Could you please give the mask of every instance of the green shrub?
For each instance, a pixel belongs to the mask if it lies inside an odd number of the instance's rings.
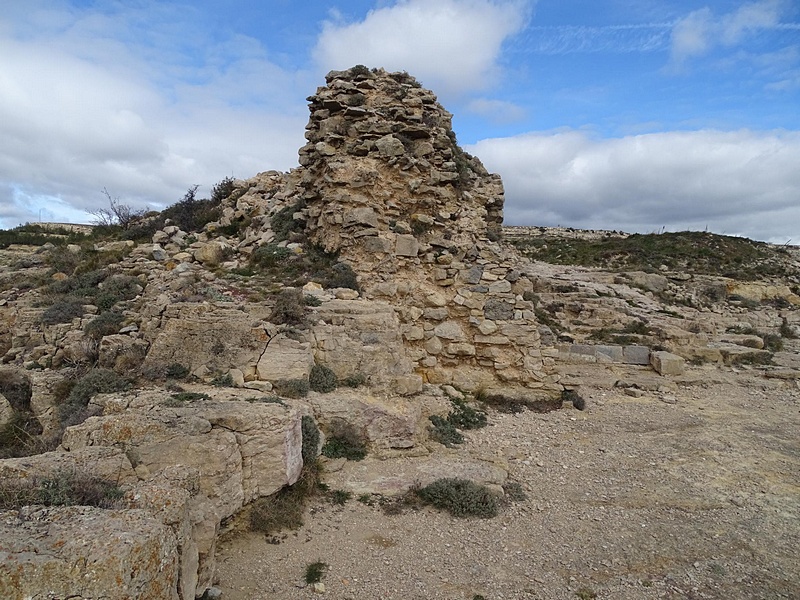
[[[326,393],[334,391],[337,388],[338,382],[336,375],[331,369],[323,365],[315,365],[312,368],[309,377],[309,383],[311,390],[321,393]]]
[[[211,381],[211,385],[218,387],[235,387],[231,373],[216,375]]]
[[[302,441],[301,454],[304,465],[316,461],[318,455],[320,438],[320,432],[312,416],[304,415],[301,420]]]
[[[81,317],[84,313],[83,302],[73,299],[65,299],[57,301],[43,312],[40,318],[41,322],[46,325],[51,325],[70,322],[77,317]]]
[[[283,488],[271,496],[259,498],[250,505],[249,512],[249,520],[251,530],[269,535],[285,529],[296,529],[303,525],[303,517],[308,500],[319,491],[319,479],[320,473],[317,461],[313,460],[305,464],[300,477],[295,484]]]
[[[42,428],[37,418],[30,412],[15,409],[9,421],[0,428],[0,459],[21,457],[33,455],[54,449],[48,446],[47,440],[43,440],[39,437],[42,432]]]
[[[487,417],[485,412],[474,409],[465,402],[457,399],[451,399],[454,409],[450,412],[447,418],[448,421],[457,428],[464,430],[469,430],[481,428],[487,426]]]
[[[585,410],[586,404],[585,400],[577,391],[573,390],[568,390],[566,389],[561,392],[560,398],[562,402],[571,402],[574,408],[581,411]]]
[[[196,198],[196,193],[199,186],[192,186],[187,191],[182,200],[162,211],[162,217],[169,220],[185,232],[197,232],[202,230],[204,226],[210,222],[218,220],[221,215],[219,201]]]
[[[328,433],[326,442],[322,449],[322,454],[329,458],[345,458],[351,461],[359,461],[365,459],[367,452],[366,443],[364,438],[353,425],[341,419],[337,419],[332,422]]]
[[[465,479],[445,478],[436,481],[420,489],[417,493],[423,501],[437,508],[444,510],[457,517],[472,517],[490,518],[498,515],[498,499],[486,487]]]
[[[775,352],[779,352],[783,350],[784,346],[783,340],[780,335],[776,334],[764,334],[762,337],[764,344],[764,349],[774,353]]]
[[[779,332],[781,336],[786,339],[796,339],[797,335],[792,327],[788,322],[787,318],[783,318],[780,328]]]
[[[306,397],[310,389],[308,380],[304,379],[294,379],[290,380],[280,380],[273,383],[275,391],[281,396],[294,399]]]
[[[294,219],[294,214],[302,210],[304,206],[300,201],[298,203],[285,207],[274,214],[270,220],[270,225],[275,235],[275,238],[278,242],[287,240],[291,233],[298,233],[303,231],[304,227],[304,222]]]
[[[172,400],[177,403],[181,403],[192,402],[200,400],[209,400],[210,398],[207,394],[198,392],[179,392],[171,395]]]
[[[48,477],[35,477],[30,480],[22,481],[3,480],[0,484],[0,509],[17,509],[29,505],[62,506],[93,506],[103,508],[114,508],[122,497],[122,492],[118,485],[81,471],[73,470],[61,470]]]
[[[364,374],[360,373],[356,373],[349,375],[342,380],[341,383],[343,385],[350,388],[357,388],[366,384],[367,382],[367,378]]]
[[[328,568],[328,564],[318,561],[307,565],[305,572],[305,582],[310,585],[310,584],[319,583],[323,577]]]
[[[84,326],[84,333],[93,339],[98,341],[105,336],[118,333],[124,320],[124,316],[121,313],[110,311],[101,314],[93,319]]]
[[[95,298],[95,303],[101,311],[105,311],[109,310],[118,302],[135,298],[141,290],[141,287],[138,279],[134,277],[128,276],[117,275],[104,280],[100,289]]]
[[[108,369],[99,368],[91,370],[73,385],[65,403],[59,406],[59,418],[62,425],[67,426],[78,424],[91,415],[86,409],[89,402],[94,395],[101,393],[110,393],[129,389],[130,383],[113,371]]]
[[[322,284],[325,288],[346,288],[360,291],[360,287],[355,273],[350,265],[346,263],[338,262],[332,266],[327,274],[323,279]]]
[[[172,363],[166,367],[165,376],[172,379],[176,379],[180,380],[184,379],[189,376],[190,372],[189,368],[179,363]]]
[[[448,447],[453,447],[453,446],[464,442],[464,437],[448,419],[437,415],[431,415],[429,418],[432,424],[429,428],[429,431],[432,439]]]
[[[293,256],[293,252],[287,248],[279,246],[275,244],[267,244],[256,249],[252,254],[250,258],[251,265],[263,268],[272,268],[282,266],[289,257]]]
[[[333,490],[328,494],[332,504],[343,506],[351,499],[353,495],[351,492],[344,490]]]
[[[284,289],[278,294],[275,305],[269,319],[273,324],[284,324],[292,326],[304,326],[307,324],[306,317],[306,309],[303,295],[301,291],[297,289]]]
[[[527,496],[521,484],[517,482],[508,481],[502,486],[505,494],[504,498],[512,502],[521,502],[527,500]]]
[[[304,297],[304,302],[306,306],[311,307],[316,307],[321,306],[322,302],[319,298],[313,295],[307,294]]]

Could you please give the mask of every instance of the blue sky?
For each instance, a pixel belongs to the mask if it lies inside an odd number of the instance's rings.
[[[308,115],[305,98],[324,82],[325,72],[358,64],[410,72],[452,112],[459,142],[505,180],[507,224],[554,225],[647,232],[697,229],[800,245],[800,5],[791,0],[715,1],[595,0],[345,0],[329,2],[150,1],[6,0],[0,13],[0,228],[35,220],[91,221],[87,211],[105,207],[104,189],[131,206],[160,208],[179,200],[190,185],[201,184],[201,195],[225,175],[246,178],[270,169],[285,170],[295,167]]]

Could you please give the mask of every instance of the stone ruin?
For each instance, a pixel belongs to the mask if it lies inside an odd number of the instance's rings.
[[[64,469],[88,469],[125,486],[124,509],[34,507],[4,513],[0,522],[0,593],[7,598],[72,593],[82,597],[193,598],[202,596],[214,581],[216,541],[222,524],[252,501],[294,483],[301,471],[301,417],[311,414],[322,427],[338,418],[355,424],[378,454],[412,451],[423,479],[445,476],[462,467],[475,479],[499,487],[507,474],[495,466],[465,459],[458,464],[424,457],[429,414],[446,414],[451,406],[440,387],[528,392],[556,393],[561,389],[553,367],[556,348],[542,349],[533,304],[522,296],[534,287],[514,252],[500,244],[504,190],[500,179],[457,145],[449,113],[409,75],[357,67],[327,75],[327,84],[309,98],[311,115],[298,167],[288,173],[267,172],[237,184],[223,204],[222,218],[193,236],[171,224],[156,232],[150,245],[115,241],[98,249],[128,251],[114,272],[138,278],[140,294],[125,305],[127,327],[90,345],[83,330],[99,309],[86,305],[86,314],[70,323],[43,325],[35,295],[4,295],[0,313],[8,346],[1,362],[22,366],[31,391],[30,407],[46,432],[58,429],[55,390],[74,365],[93,360],[112,370],[137,359],[144,370],[179,363],[203,381],[218,373],[228,374],[238,388],[203,388],[210,400],[196,405],[177,405],[158,387],[95,396],[89,406],[95,416],[67,429],[58,451],[0,462],[0,477],[22,481]],[[311,245],[335,254],[357,274],[360,292],[308,284],[303,292],[318,298],[307,329],[295,332],[270,323],[271,306],[242,300],[213,271],[242,267],[259,247],[275,243],[295,253]],[[254,394],[270,392],[277,381],[307,378],[314,364],[327,366],[341,378],[357,374],[367,378],[369,387],[316,395],[282,404],[253,402]],[[277,215],[289,215],[291,234],[282,240],[273,227]],[[236,221],[249,223],[238,240],[217,231]],[[215,293],[213,302],[192,300],[193,292]]]

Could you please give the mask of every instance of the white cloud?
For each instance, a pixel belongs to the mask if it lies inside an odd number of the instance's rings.
[[[290,73],[273,64],[259,42],[242,36],[207,40],[192,30],[191,21],[166,20],[158,3],[137,9],[116,4],[105,12],[60,7],[55,3],[42,2],[29,14],[18,13],[16,21],[0,21],[0,167],[0,228],[26,220],[37,221],[40,207],[48,218],[87,221],[84,211],[104,207],[103,187],[134,208],[174,203],[193,184],[209,186],[225,176],[247,177],[270,168],[285,170],[296,164],[297,148],[304,144],[303,128],[308,116],[302,100],[311,86],[305,73]]]
[[[400,0],[393,5],[370,11],[363,21],[354,23],[326,22],[313,53],[316,62],[323,70],[348,68],[356,64],[407,71],[413,74],[427,87],[435,89],[443,95],[452,95],[488,87],[499,75],[498,59],[503,41],[523,29],[527,21],[529,1],[468,0]]]
[[[526,116],[527,112],[525,108],[511,102],[496,99],[478,98],[469,102],[466,107],[467,111],[480,115],[493,123],[502,124],[514,123],[523,120]]]
[[[696,229],[782,242],[790,238],[800,244],[800,170],[800,132],[707,131],[668,132],[609,139],[596,139],[584,131],[566,130],[557,132],[527,134],[514,137],[484,140],[467,149],[482,159],[488,169],[502,174],[506,190],[506,222],[510,224],[553,225],[649,232],[665,227],[669,230]]]
[[[718,45],[730,47],[741,43],[747,35],[766,29],[776,28],[784,11],[785,0],[760,0],[760,1],[744,4],[731,13],[716,17],[708,7],[694,11],[674,24],[671,39],[671,57],[673,67],[680,67],[687,59],[705,54]]]

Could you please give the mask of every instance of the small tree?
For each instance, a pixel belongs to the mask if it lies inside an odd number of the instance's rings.
[[[102,191],[109,201],[109,208],[103,208],[89,212],[94,218],[94,224],[101,227],[110,227],[119,226],[125,229],[130,228],[133,223],[144,215],[146,211],[142,210],[136,210],[129,206],[121,203],[118,197],[112,197],[108,190],[104,187]]]

